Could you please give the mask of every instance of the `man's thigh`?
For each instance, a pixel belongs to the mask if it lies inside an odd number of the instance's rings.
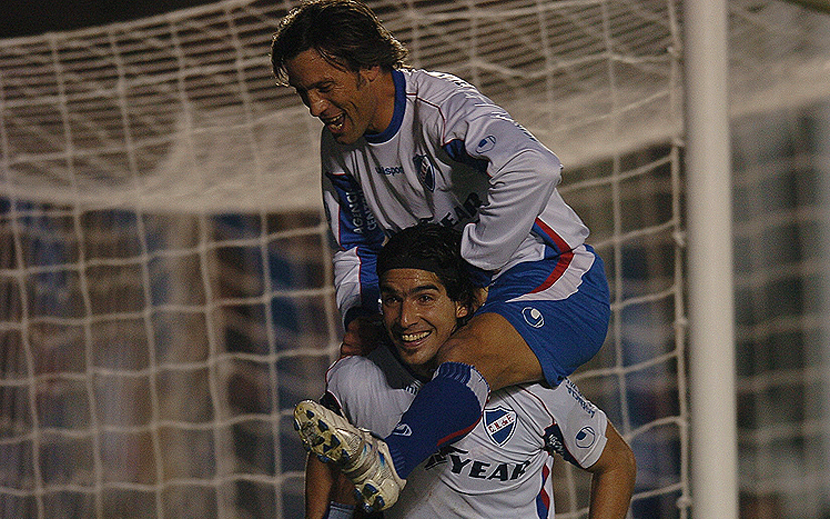
[[[461,362],[475,366],[488,383],[491,391],[520,383],[542,381],[543,371],[538,358],[515,328],[502,316],[496,313],[483,313],[475,316],[463,327],[456,332],[442,347],[438,357],[440,362],[449,361]]]
[[[610,316],[608,287],[602,262],[589,247],[580,247],[570,256],[519,265],[501,275],[490,288],[487,300],[467,326],[461,329],[448,345],[446,357],[463,362],[464,357],[483,374],[493,390],[518,383],[544,379],[554,386],[595,355],[604,341]]]

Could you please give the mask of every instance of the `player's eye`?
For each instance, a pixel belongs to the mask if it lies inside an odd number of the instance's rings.
[[[307,91],[298,89],[295,89],[296,94],[300,97],[303,103],[308,106],[309,104],[308,95]]]
[[[382,298],[382,304],[385,306],[389,306],[397,303],[400,302],[400,298],[396,296],[386,296]]]

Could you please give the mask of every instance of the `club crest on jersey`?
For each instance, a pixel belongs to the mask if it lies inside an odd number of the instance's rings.
[[[483,417],[486,430],[488,435],[497,445],[502,446],[510,439],[515,430],[517,415],[515,411],[500,406],[494,409],[485,409]]]
[[[431,192],[433,192],[435,188],[435,172],[433,166],[426,155],[417,155],[413,157],[413,162],[416,168],[419,181],[421,182],[423,186]]]

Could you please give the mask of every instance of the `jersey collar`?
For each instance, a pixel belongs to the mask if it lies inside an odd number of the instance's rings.
[[[395,89],[394,113],[391,121],[387,128],[382,132],[373,134],[365,133],[364,137],[367,142],[377,144],[385,142],[392,138],[398,131],[402,123],[406,104],[406,81],[403,73],[398,70],[393,70],[392,73]]]

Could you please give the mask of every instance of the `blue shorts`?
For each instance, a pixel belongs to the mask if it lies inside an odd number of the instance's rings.
[[[610,313],[609,289],[602,260],[589,245],[581,245],[572,251],[554,258],[518,264],[500,275],[490,286],[486,302],[476,313],[496,313],[506,318],[524,339],[539,360],[548,383],[555,386],[594,356],[604,342],[609,325]]]

